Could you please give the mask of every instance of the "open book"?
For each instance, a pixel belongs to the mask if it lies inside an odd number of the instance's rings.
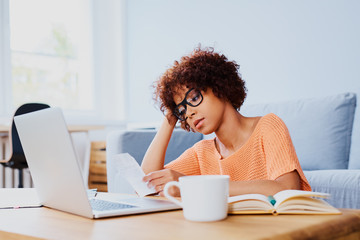
[[[321,198],[327,198],[331,195],[325,193],[296,190],[285,190],[277,193],[273,196],[267,196],[259,194],[247,194],[230,197],[228,201],[229,205],[229,214],[273,214],[275,215],[280,214],[342,214],[339,210],[332,206]]]

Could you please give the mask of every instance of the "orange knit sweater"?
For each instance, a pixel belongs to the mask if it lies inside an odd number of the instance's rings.
[[[274,180],[284,174],[295,170],[299,173],[301,180],[301,189],[311,191],[311,188],[301,168],[288,130],[285,124],[279,117],[274,114],[269,114],[262,117],[259,121],[252,134],[245,144],[237,151],[223,160],[216,148],[214,139],[210,140],[203,140],[197,143],[192,147],[186,150],[180,157],[166,165],[165,168],[169,168],[187,175],[214,175],[218,174],[230,176],[230,180],[234,181],[257,180]]]

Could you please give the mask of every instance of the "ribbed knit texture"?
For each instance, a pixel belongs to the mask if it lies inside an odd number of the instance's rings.
[[[165,166],[166,167],[187,175],[229,175],[231,181],[260,180],[274,180],[284,174],[295,170],[299,173],[301,180],[301,189],[311,191],[311,188],[301,168],[288,130],[284,122],[277,116],[271,113],[262,117],[259,121],[252,134],[245,144],[235,153],[226,158],[222,159],[216,148],[214,139],[208,140],[202,140],[187,150],[177,159]]]

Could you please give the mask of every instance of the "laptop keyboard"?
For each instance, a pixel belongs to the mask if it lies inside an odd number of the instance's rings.
[[[106,211],[110,210],[123,209],[132,208],[136,207],[136,206],[119,203],[111,202],[98,199],[89,199],[91,205],[93,210],[100,211]]]

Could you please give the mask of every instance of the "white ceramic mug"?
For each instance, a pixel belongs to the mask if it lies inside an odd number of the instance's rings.
[[[175,181],[169,182],[165,185],[164,192],[165,195],[168,199],[182,207],[184,216],[187,220],[204,222],[221,220],[227,218],[228,207],[229,183],[229,175],[200,175],[198,176],[185,176],[179,178],[179,182]],[[180,188],[181,198],[181,202],[168,193],[169,188],[173,186]]]

